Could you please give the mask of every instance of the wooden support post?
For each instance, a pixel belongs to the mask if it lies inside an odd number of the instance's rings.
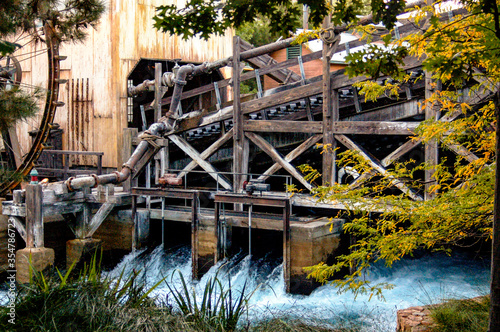
[[[191,232],[191,249],[192,271],[192,279],[199,280],[199,270],[198,266],[199,260],[199,220],[197,211],[198,209],[198,197],[199,193],[195,192],[197,193],[193,193],[192,206]]]
[[[288,294],[290,291],[290,286],[291,264],[291,243],[290,220],[290,201],[285,199],[285,206],[283,209],[283,269],[285,289]]]
[[[44,246],[43,221],[43,212],[42,201],[43,197],[42,192],[42,185],[38,184],[30,184],[26,186],[26,248],[39,248]]]
[[[435,171],[435,166],[439,163],[438,156],[438,140],[431,140],[424,145],[425,152],[425,162],[429,168],[425,172],[425,190],[424,199],[427,200],[435,197],[435,191],[431,190],[435,183],[434,175]],[[433,82],[431,73],[427,72],[425,74],[425,96],[426,100],[432,97],[434,90],[440,90],[440,82]],[[427,120],[434,119],[434,121],[438,121],[438,107],[437,103],[433,103],[427,102],[425,109],[425,119]]]
[[[330,75],[330,69],[331,51],[332,45],[323,42],[323,114],[323,143],[326,148],[323,154],[322,181],[324,186],[333,184],[336,177],[336,142],[333,133],[333,122],[339,120],[338,94],[337,90],[332,91]],[[324,29],[330,27],[330,20],[327,16],[323,24]]]
[[[220,218],[220,213],[221,209],[220,208],[222,203],[216,201],[215,206],[215,216],[216,240],[217,240],[216,247],[216,253],[215,262],[220,261],[218,260],[224,259],[223,258],[225,254],[225,249],[224,245],[222,241],[224,235],[223,233],[224,229],[223,229]]]
[[[233,162],[234,182],[234,192],[241,192],[242,190],[243,183],[246,179],[245,173],[248,173],[248,163],[249,145],[247,139],[245,138],[243,126],[243,115],[241,111],[240,94],[240,37],[236,36],[233,39],[233,74],[232,78],[233,82],[233,111],[234,133],[233,131],[234,139],[234,158]]]
[[[123,131],[123,139],[121,157],[122,155],[122,164],[124,164],[130,157],[132,153],[132,139],[138,135],[138,129],[136,128],[124,128]],[[131,180],[130,178],[123,182],[123,190],[126,191],[130,191],[131,185]]]
[[[132,213],[131,218],[133,223],[132,234],[132,250],[135,251],[137,243],[136,235],[136,225],[137,205],[137,197],[136,195],[132,195],[132,202],[131,207]]]
[[[161,117],[162,107],[161,108],[162,102],[161,84],[162,68],[162,63],[161,63],[156,62],[155,65],[155,100],[154,104],[155,108],[154,119],[155,123],[157,123]]]

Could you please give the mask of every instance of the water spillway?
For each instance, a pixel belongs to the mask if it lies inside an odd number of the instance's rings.
[[[338,293],[336,288],[326,285],[318,288],[307,296],[286,294],[281,260],[271,257],[254,257],[237,255],[231,259],[222,261],[212,268],[198,281],[190,281],[189,285],[201,295],[208,279],[216,274],[226,287],[230,285],[236,290],[241,290],[246,282],[248,292],[256,291],[250,299],[248,319],[251,323],[274,318],[296,318],[331,327],[363,326],[362,331],[394,331],[396,326],[396,311],[410,306],[437,303],[450,298],[466,298],[487,294],[489,285],[489,264],[471,258],[466,254],[455,254],[450,257],[443,254],[429,254],[417,259],[405,259],[397,263],[391,269],[381,265],[374,266],[366,277],[374,283],[386,282],[394,285],[394,289],[383,291],[385,301],[374,297],[369,300],[369,295],[363,294],[356,297],[353,293]],[[123,270],[126,274],[139,269],[142,281],[151,286],[163,278],[172,286],[180,288],[180,279],[177,271],[181,272],[188,281],[191,268],[190,251],[187,246],[167,253],[160,246],[148,253],[141,251],[129,254],[110,272],[108,276],[118,276]],[[153,293],[157,300],[163,303],[170,298],[168,286],[164,282]]]

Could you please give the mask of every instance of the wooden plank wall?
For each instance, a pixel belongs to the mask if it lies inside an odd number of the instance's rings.
[[[62,87],[59,99],[67,104],[58,108],[55,120],[64,129],[63,148],[81,151],[97,151],[104,152],[103,167],[117,167],[121,165],[121,157],[122,131],[127,125],[126,112],[127,92],[127,76],[136,63],[142,58],[172,59],[180,57],[183,61],[196,62],[212,61],[232,55],[232,30],[224,36],[218,36],[206,41],[196,38],[185,41],[178,37],[159,32],[152,27],[156,6],[171,4],[184,5],[184,0],[142,0],[138,1],[109,1],[107,10],[96,30],[92,28],[88,29],[88,37],[84,43],[68,44],[61,48],[60,54],[68,57],[61,65],[61,78],[70,80],[67,85]],[[29,44],[15,54],[20,58],[23,72],[23,83],[45,87],[47,78],[47,62],[43,44]],[[27,152],[32,141],[26,131],[36,129],[39,119],[31,119],[16,126],[23,153]],[[34,51],[41,52],[40,56],[30,57]],[[76,118],[85,126],[76,127]],[[82,158],[79,163],[90,162]]]

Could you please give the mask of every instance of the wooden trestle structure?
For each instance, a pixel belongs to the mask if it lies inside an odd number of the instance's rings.
[[[220,203],[233,204],[230,226],[282,231],[284,266],[287,291],[309,293],[314,286],[301,269],[327,260],[339,247],[342,220],[334,220],[335,232],[330,232],[329,215],[323,211],[343,209],[343,205],[318,203],[310,195],[271,191],[259,196],[244,193],[243,184],[249,180],[250,165],[262,157],[251,156],[251,149],[267,156],[273,161],[269,168],[260,170],[251,180],[265,181],[281,170],[285,171],[298,186],[309,190],[313,187],[296,168],[294,161],[320,143],[331,146],[321,154],[316,151],[322,169],[321,181],[324,186],[338,181],[338,171],[335,164],[337,145],[355,151],[365,158],[376,172],[386,175],[391,164],[418,146],[422,142],[408,138],[405,142],[399,138],[392,151],[383,148],[386,155],[377,158],[360,143],[359,139],[377,142],[382,137],[411,136],[421,120],[452,121],[461,115],[460,111],[440,117],[438,105],[420,105],[433,91],[431,75],[422,71],[420,59],[407,58],[403,69],[416,78],[402,86],[398,99],[382,97],[376,102],[365,102],[352,85],[366,78],[349,78],[343,70],[330,72],[330,60],[333,54],[361,45],[360,41],[338,45],[339,37],[324,41],[323,50],[278,63],[262,50],[255,56],[247,56],[253,49],[249,44],[234,36],[233,57],[220,63],[232,66],[232,77],[185,91],[177,97],[163,98],[162,71],[156,70],[154,103],[140,107],[143,111],[154,110],[154,122],[161,121],[161,116],[178,112],[176,107],[167,113],[164,106],[198,98],[200,102],[191,104],[202,105],[202,98],[215,96],[216,102],[211,108],[198,110],[193,109],[175,117],[174,129],[164,133],[163,137],[146,137],[151,146],[135,166],[132,177],[124,185],[124,191],[114,192],[113,185],[92,182],[98,190],[71,190],[71,185],[53,184],[44,189],[42,215],[57,214],[72,215],[76,239],[87,240],[95,236],[101,237],[109,248],[113,246],[113,229],[117,229],[116,219],[132,218],[133,226],[119,228],[124,232],[130,232],[130,247],[138,247],[147,238],[150,220],[191,222],[193,276],[198,277],[219,260],[227,249],[221,239],[228,236],[228,228],[220,220]],[[198,184],[184,188],[155,188],[150,182],[151,174],[139,188],[139,176],[155,155],[156,180],[167,171],[182,179],[199,167],[216,182],[215,188],[198,189]],[[9,215],[27,243],[33,246],[32,224],[40,220],[28,215],[26,209],[29,193],[16,192],[13,202],[3,202],[3,213]],[[261,75],[268,75],[282,85],[266,91],[260,88],[254,99],[240,97],[240,84],[247,80],[260,80]],[[305,77],[303,69],[299,75],[288,68],[322,58],[323,74],[317,77]],[[227,148],[231,141],[232,168],[224,175],[216,167],[213,155]],[[283,209],[283,215],[257,213],[253,225],[243,206],[260,205]],[[427,189],[424,194],[416,192],[402,181],[394,180],[394,186],[413,200],[431,199],[432,195]],[[133,143],[141,141],[136,129],[125,129],[123,160],[129,160]],[[323,215],[320,219],[294,216],[291,207],[321,208]],[[438,161],[438,141],[425,144],[424,162],[434,166]],[[471,161],[478,158],[462,146],[449,145],[449,149]],[[284,133],[294,137],[285,153],[276,137]],[[208,197],[215,210],[198,206],[200,194]],[[160,197],[167,202],[162,209],[144,197]],[[225,102],[221,95],[226,87],[232,87],[232,102]],[[350,185],[357,186],[372,174],[361,174]],[[410,31],[414,26],[410,22],[399,28],[400,35]],[[255,70],[242,73],[242,60],[248,62]],[[428,186],[432,185],[433,173],[427,170],[424,181]],[[182,207],[168,202],[182,199],[192,202]],[[173,169],[186,154],[191,159],[181,167]],[[131,205],[132,212],[125,217],[124,211]],[[98,230],[107,223],[106,231]],[[27,218],[24,228],[22,218]]]

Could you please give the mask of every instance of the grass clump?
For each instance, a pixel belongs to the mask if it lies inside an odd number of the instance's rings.
[[[217,331],[235,331],[240,318],[247,312],[247,306],[250,295],[245,294],[246,284],[240,292],[236,295],[230,284],[227,289],[223,286],[216,274],[216,275],[208,280],[201,296],[198,296],[194,288],[190,290],[186,283],[182,273],[179,271],[181,286],[180,290],[167,284],[179,309],[182,313],[186,320],[194,323],[199,326],[208,327]]]
[[[359,332],[361,328],[357,327],[339,327],[335,328],[324,326],[320,324],[315,324],[312,322],[299,319],[274,318],[270,320],[260,322],[251,328],[251,332],[265,332],[269,331],[276,332]]]
[[[184,321],[171,313],[171,306],[159,306],[148,296],[158,284],[148,288],[137,280],[139,273],[134,271],[129,277],[123,277],[123,273],[116,279],[104,278],[101,274],[100,264],[94,256],[90,263],[76,274],[72,267],[63,275],[57,268],[55,276],[49,277],[35,271],[31,273],[30,284],[20,285],[15,301],[16,316],[15,324],[8,323],[9,308],[0,307],[0,331],[6,331],[144,331],[195,331]]]
[[[431,309],[431,316],[436,325],[432,330],[436,332],[474,332],[487,331],[488,327],[489,310],[490,306],[490,300],[489,296],[485,296],[477,298],[462,300],[450,300],[442,304],[436,306]]]

